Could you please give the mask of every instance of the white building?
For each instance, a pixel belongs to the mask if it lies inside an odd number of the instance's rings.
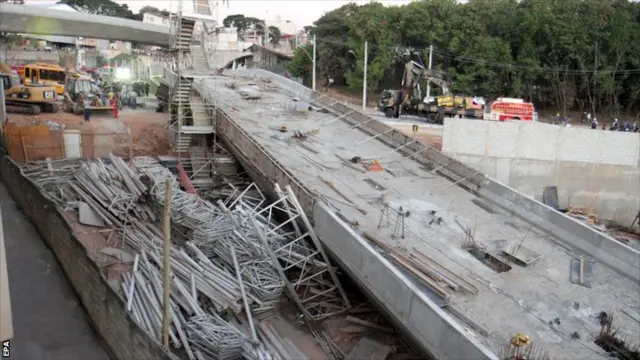
[[[267,20],[266,22],[267,26],[274,26],[278,28],[283,35],[286,34],[292,35],[296,34],[297,30],[297,26],[292,22],[288,20],[284,20],[281,15],[276,15],[273,20]]]
[[[168,17],[161,16],[148,13],[144,13],[143,16],[143,23],[147,23],[166,26],[166,27],[170,27],[170,21]]]

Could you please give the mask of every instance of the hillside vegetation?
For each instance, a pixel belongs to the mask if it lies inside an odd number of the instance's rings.
[[[640,3],[622,0],[471,0],[465,3],[449,0],[421,0],[406,5],[386,7],[378,3],[362,5],[349,4],[325,14],[307,30],[317,37],[318,86],[328,83],[328,79],[334,79],[334,84],[362,88],[364,41],[368,41],[368,89],[377,91],[384,87],[399,87],[405,57],[397,55],[410,48],[419,54],[422,62],[427,65],[430,44],[433,48],[433,67],[446,71],[454,80],[453,92],[492,98],[499,96],[521,97],[533,101],[538,107],[559,109],[566,112],[573,110],[617,113],[626,112],[633,116],[640,115]],[[289,68],[294,75],[310,78],[312,46],[307,45],[297,49]]]

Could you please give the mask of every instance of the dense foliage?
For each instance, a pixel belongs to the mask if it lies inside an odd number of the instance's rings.
[[[540,107],[556,107],[561,110],[632,111],[634,115],[640,114],[640,4],[626,0],[470,0],[464,3],[453,0],[421,0],[402,6],[385,7],[377,2],[360,6],[349,4],[323,15],[308,32],[317,36],[318,75],[355,88],[362,86],[364,40],[369,43],[368,90],[378,90],[385,87],[399,88],[404,57],[398,56],[399,50],[413,49],[420,55],[417,60],[427,64],[429,44],[434,46],[433,67],[446,71],[454,80],[453,92],[486,97],[509,96],[531,99]],[[289,68],[295,76],[309,77],[310,59],[304,51],[298,50]],[[323,84],[323,78],[318,77],[318,84]]]

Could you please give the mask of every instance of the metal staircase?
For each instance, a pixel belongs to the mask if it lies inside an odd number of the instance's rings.
[[[193,146],[206,146],[206,135],[213,134],[215,130],[212,120],[213,111],[209,111],[211,106],[203,101],[193,86],[194,78],[208,75],[209,71],[208,63],[202,45],[193,45],[194,33],[198,19],[183,15],[182,1],[179,1],[178,10],[171,23],[171,34],[170,49],[173,54],[174,61],[171,71],[173,79],[169,81],[171,90],[170,99],[170,112],[171,150],[180,157],[187,154]],[[208,12],[203,8],[209,5],[209,1],[197,1],[199,15]]]
[[[193,45],[190,50],[193,70],[199,73],[202,72],[208,73],[209,69],[208,62],[202,45]]]

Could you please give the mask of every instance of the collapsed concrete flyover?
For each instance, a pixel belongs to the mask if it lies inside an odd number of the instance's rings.
[[[325,247],[369,296],[422,351],[438,359],[493,359],[508,346],[510,337],[523,331],[532,336],[537,346],[559,357],[607,358],[606,354],[591,341],[580,341],[570,336],[575,330],[584,338],[596,337],[600,330],[597,314],[612,308],[637,309],[640,301],[623,295],[640,289],[640,252],[586,226],[389,127],[330,98],[267,71],[254,69],[198,79],[194,85],[197,90],[217,105],[216,122],[217,133],[256,181],[268,190],[274,183],[292,186],[305,211],[313,220],[315,230]],[[386,253],[389,248],[405,248],[409,254],[425,254],[433,266],[460,282],[460,290],[440,292],[442,288],[426,286]],[[574,263],[584,257],[589,267],[597,265],[599,270],[589,275],[589,288],[573,283]],[[376,172],[356,168],[349,160],[354,156],[381,160],[384,171]],[[388,190],[391,210],[391,225],[381,227],[385,208],[381,202],[381,190]],[[618,327],[628,334],[638,333],[640,326],[633,318],[618,318]],[[395,227],[399,205],[412,213],[405,220],[407,233],[400,235]],[[296,141],[277,131],[284,123],[307,141]],[[262,95],[249,102],[239,93],[247,87]],[[546,322],[559,318],[566,328],[559,333]],[[508,249],[517,238],[519,242],[518,253]],[[574,311],[577,302],[581,310]]]

